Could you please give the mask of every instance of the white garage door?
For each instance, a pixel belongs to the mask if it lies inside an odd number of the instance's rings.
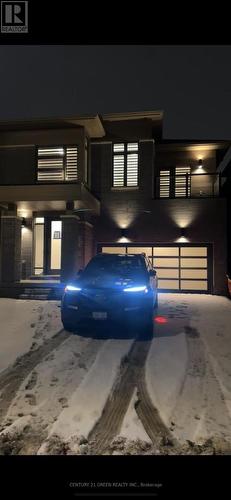
[[[211,284],[209,281],[209,264],[208,245],[197,245],[192,246],[188,245],[171,245],[139,246],[131,246],[133,245],[119,246],[105,245],[101,247],[101,252],[122,254],[131,253],[144,253],[148,256],[157,272],[158,280],[158,286],[159,290],[207,292],[211,291]]]

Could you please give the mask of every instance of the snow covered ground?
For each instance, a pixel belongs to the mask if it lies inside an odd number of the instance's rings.
[[[181,441],[190,440],[201,443],[205,438],[214,437],[231,441],[231,301],[227,298],[218,296],[190,294],[160,294],[158,314],[166,319],[166,323],[155,323],[155,335],[149,353],[146,365],[146,381],[148,390],[154,405],[158,408],[161,417],[167,426],[171,428],[174,436]]]
[[[33,348],[38,347],[44,340],[49,338],[62,328],[60,318],[60,314],[58,306],[59,302],[55,301],[38,301],[20,300],[1,298],[0,301],[0,372],[6,368],[14,362],[16,358],[22,355],[30,349],[33,343]]]
[[[112,335],[107,329],[102,334],[93,327],[74,335],[64,331],[60,319],[59,301],[31,301],[7,299],[0,299],[0,454],[83,454],[106,453],[120,454],[159,453],[189,453],[185,447],[188,441],[195,445],[192,452],[201,453],[200,445],[210,438],[218,443],[231,443],[231,301],[224,297],[190,294],[160,294],[158,315],[165,322],[158,322],[158,317],[154,317],[154,338],[147,340],[137,337],[137,333]],[[213,453],[211,439],[207,453]],[[179,448],[174,448],[172,440]],[[160,443],[162,438],[164,447]]]

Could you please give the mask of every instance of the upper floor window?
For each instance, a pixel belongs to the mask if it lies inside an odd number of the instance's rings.
[[[37,180],[41,182],[52,181],[56,182],[59,181],[76,181],[78,178],[78,150],[77,146],[58,146],[54,147],[38,147],[37,170]]]
[[[188,165],[184,167],[178,167],[160,170],[159,185],[159,194],[160,198],[179,197],[190,197],[191,179],[190,175],[191,173],[191,169]]]
[[[117,143],[113,144],[113,170],[112,181],[113,187],[138,187],[138,181],[139,147],[138,142],[132,142],[130,143]]]

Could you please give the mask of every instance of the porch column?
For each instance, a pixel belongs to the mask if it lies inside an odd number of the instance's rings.
[[[61,281],[66,282],[72,278],[77,272],[82,265],[82,238],[79,229],[79,218],[75,215],[61,215],[62,223],[62,236],[61,259]]]
[[[2,283],[12,283],[20,281],[21,277],[21,218],[16,215],[2,215],[1,222],[1,242],[0,275],[0,279]]]

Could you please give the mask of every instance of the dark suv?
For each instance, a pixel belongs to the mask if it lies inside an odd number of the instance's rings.
[[[66,286],[62,300],[61,312],[63,325],[66,330],[74,330],[78,324],[87,320],[91,320],[99,322],[107,320],[119,321],[124,322],[128,319],[133,319],[141,321],[144,324],[151,327],[153,323],[153,310],[157,305],[157,279],[156,274],[145,254],[128,254],[124,255],[101,253],[92,258],[91,260],[82,272]]]

